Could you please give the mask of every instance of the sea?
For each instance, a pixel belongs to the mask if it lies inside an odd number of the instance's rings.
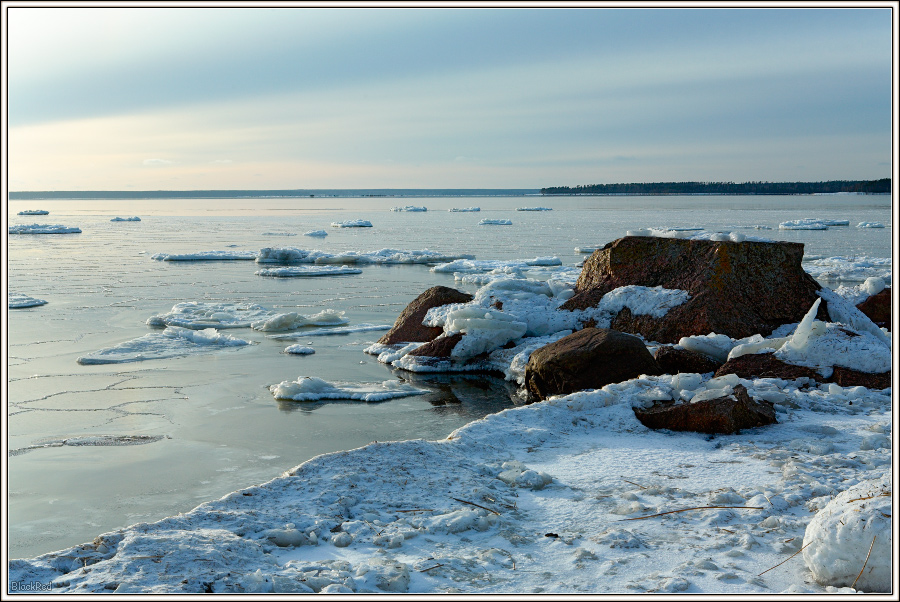
[[[240,191],[184,199],[158,192],[153,199],[83,193],[76,199],[8,200],[7,225],[61,225],[81,232],[62,234],[7,234],[5,267],[7,291],[47,302],[33,307],[7,309],[6,532],[9,559],[31,557],[90,541],[101,533],[186,512],[201,503],[271,479],[315,456],[361,447],[375,441],[441,439],[462,425],[521,403],[514,384],[492,374],[413,374],[385,366],[364,351],[392,325],[405,306],[428,287],[443,285],[474,293],[478,289],[427,263],[361,263],[353,274],[282,278],[258,275],[261,265],[252,260],[160,260],[165,255],[208,257],[214,252],[253,257],[266,248],[293,248],[335,254],[428,250],[445,255],[504,261],[558,258],[561,269],[577,268],[592,250],[634,231],[648,228],[693,229],[804,243],[804,267],[826,287],[854,286],[873,276],[892,283],[892,195],[730,196],[543,196],[537,191],[317,191],[305,196]],[[346,324],[341,334],[303,334],[288,343],[248,327],[219,330],[249,344],[237,346],[202,345],[168,357],[140,356],[142,336],[161,332],[147,322],[189,302],[223,308],[254,305],[273,313],[317,314],[325,310],[341,312]],[[429,393],[377,402],[334,400],[303,402],[276,400],[269,387],[306,376],[352,386],[404,381]],[[126,362],[93,364],[77,360],[129,343],[137,351]],[[779,229],[781,223],[807,219],[843,224],[820,229]],[[295,355],[283,352],[292,342],[313,348],[313,354]],[[332,223],[368,221],[372,227],[334,227]],[[46,210],[48,215],[18,215],[33,210]],[[320,229],[328,236],[305,236]]]

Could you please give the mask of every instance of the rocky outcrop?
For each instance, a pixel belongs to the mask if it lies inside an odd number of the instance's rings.
[[[420,356],[442,358],[450,358],[453,349],[463,338],[463,333],[455,333],[451,335],[439,337],[428,342],[409,353],[410,356]]]
[[[574,294],[560,309],[576,310],[594,307],[606,293],[625,285],[635,285],[685,290],[690,294],[690,300],[671,309],[661,318],[644,315],[634,315],[624,309],[614,320],[611,327],[626,332],[640,334],[648,340],[676,343],[681,337],[703,335],[713,332],[740,339],[756,334],[768,335],[781,324],[799,322],[816,300],[820,285],[801,268],[803,245],[798,243],[737,242],[627,236],[612,242],[594,252],[585,263]],[[823,307],[820,319],[828,320]]]
[[[657,350],[655,357],[656,361],[663,373],[668,374],[691,373],[703,374],[710,372],[715,372],[722,366],[722,362],[717,361],[702,353],[685,349],[668,346],[660,346]]]
[[[524,385],[529,394],[538,399],[545,399],[553,395],[566,394],[585,389],[593,389],[635,378],[643,374],[654,375],[663,373],[642,341],[637,337],[607,329],[585,328],[533,352],[525,369]]]
[[[868,373],[846,368],[835,366],[833,369],[833,373],[829,380],[843,387],[862,386],[871,389],[884,389],[892,386],[891,381],[891,371],[880,373]]]
[[[651,429],[666,429],[678,431],[690,431],[711,434],[732,434],[744,429],[777,423],[774,409],[771,403],[752,399],[743,385],[736,385],[731,393],[718,398],[700,401],[695,403],[655,402],[651,408],[645,409],[635,408],[634,412],[640,422]]]
[[[891,330],[891,288],[885,288],[884,290],[870,297],[865,301],[856,306],[857,308],[874,322],[877,326]]]
[[[474,298],[470,295],[452,288],[441,286],[436,286],[426,290],[410,303],[400,314],[391,330],[380,338],[377,343],[385,345],[414,342],[429,342],[443,334],[443,328],[422,326],[422,322],[429,309],[453,303],[467,303]]]
[[[729,360],[718,369],[714,376],[718,377],[730,374],[735,374],[741,378],[747,379],[762,378],[775,378],[790,380],[805,377],[823,382],[825,379],[817,372],[811,368],[789,364],[775,357],[772,352],[748,354]]]

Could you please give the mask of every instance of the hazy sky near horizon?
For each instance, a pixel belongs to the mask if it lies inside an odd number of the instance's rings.
[[[639,181],[808,181],[891,177],[892,14],[889,8],[720,9],[500,8],[86,8],[7,6],[8,182],[9,190],[95,190],[369,188],[520,188]]]

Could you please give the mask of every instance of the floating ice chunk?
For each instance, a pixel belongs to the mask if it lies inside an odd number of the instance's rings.
[[[596,251],[599,247],[575,247],[574,250],[575,253],[584,254],[591,254]]]
[[[250,345],[250,342],[220,333],[215,329],[193,330],[175,327],[170,327],[160,333],[152,333],[78,358],[77,363],[84,365],[121,363],[168,358],[213,351],[218,349]]]
[[[423,206],[413,206],[409,206],[399,207],[392,207],[390,211],[397,212],[426,212],[427,208]]]
[[[553,256],[546,256],[544,257],[536,257],[535,259],[526,261],[526,264],[530,266],[556,266],[562,264],[561,260],[557,257]]]
[[[372,402],[414,395],[427,394],[428,390],[418,389],[406,383],[398,381],[384,381],[380,385],[338,384],[331,383],[316,377],[301,377],[294,381],[286,381],[269,387],[275,398],[297,401],[344,400],[354,400]]]
[[[241,260],[254,260],[257,256],[256,252],[248,251],[209,251],[205,252],[178,254],[172,254],[162,253],[154,254],[151,258],[158,261],[218,261]]]
[[[857,228],[885,228],[884,224],[877,222],[860,222],[857,224]]]
[[[478,225],[512,225],[512,221],[508,219],[489,219],[485,218],[480,221]]]
[[[339,326],[349,323],[349,319],[344,317],[344,311],[338,311],[330,309],[326,309],[314,315],[303,315],[293,312],[275,315],[264,320],[253,322],[250,326],[255,330],[269,332],[292,330],[307,326]]]
[[[626,230],[626,236],[645,237],[649,237],[653,235],[649,229],[638,229],[634,230]]]
[[[805,271],[821,282],[831,283],[846,282],[862,282],[871,277],[880,277],[887,283],[891,282],[892,270],[892,260],[888,258],[875,258],[862,256],[856,257],[846,257],[840,256],[832,257],[811,256],[803,258],[803,267]]]
[[[628,285],[613,290],[604,295],[597,307],[602,310],[617,313],[628,307],[634,315],[648,315],[659,318],[664,316],[670,309],[686,302],[690,297],[689,292],[678,289],[667,289],[661,286],[651,287]]]
[[[284,353],[296,355],[310,355],[315,353],[315,349],[310,347],[298,344],[297,344],[286,347],[284,350]]]
[[[463,259],[471,259],[475,257],[467,254],[449,254],[432,251],[428,249],[414,250],[383,249],[367,252],[347,251],[342,253],[334,254],[318,250],[310,250],[288,247],[282,248],[264,248],[259,251],[256,258],[257,263],[306,264],[419,264],[438,263]]]
[[[13,309],[26,308],[40,306],[48,303],[47,301],[35,298],[22,294],[8,291],[8,308]]]
[[[447,211],[451,212],[479,212],[481,211],[480,207],[469,207],[467,208],[452,208]]]
[[[139,217],[135,216],[133,217],[126,218],[118,217],[113,218],[109,221],[114,222],[138,222],[142,220]]]
[[[882,478],[863,481],[839,494],[815,515],[807,526],[803,540],[803,558],[818,584],[838,587],[851,585],[860,592],[890,593],[892,583],[892,492],[890,474],[886,473]]]
[[[296,236],[296,233],[288,232],[264,232],[260,234],[263,236]]]
[[[333,227],[345,228],[354,227],[372,227],[372,223],[367,220],[358,219],[360,220],[349,220],[341,222],[332,222],[331,225]]]
[[[328,236],[328,232],[324,230],[312,230],[304,233],[304,236],[317,237],[324,237]]]
[[[169,326],[174,326],[191,329],[224,328],[248,328],[254,322],[271,318],[273,312],[259,305],[244,303],[181,302],[175,305],[169,313],[151,317],[146,322],[148,326],[159,328]]]
[[[25,210],[18,212],[18,215],[28,216],[37,215],[49,215],[49,211],[43,210]]]
[[[515,209],[518,211],[551,211],[552,209],[553,208],[541,207],[522,207]]]
[[[271,277],[305,277],[328,276],[342,275],[361,274],[363,270],[356,268],[352,268],[345,266],[338,267],[330,266],[292,266],[288,267],[265,268],[255,272],[256,275]]]
[[[276,340],[295,340],[313,336],[344,335],[371,331],[390,330],[393,325],[384,325],[365,323],[361,323],[353,326],[341,326],[330,328],[319,328],[296,333],[276,335],[267,335],[267,337]]]
[[[826,230],[831,226],[849,226],[849,220],[840,220],[813,218],[804,218],[806,219],[795,220],[783,222],[779,224],[779,229],[786,230]]]
[[[288,264],[297,263],[315,263],[317,259],[324,257],[333,257],[333,255],[322,251],[302,249],[290,247],[276,248],[267,247],[259,250],[255,257],[256,263],[284,263]]]
[[[33,224],[27,225],[8,226],[8,234],[56,234],[81,233],[80,229],[76,227],[69,227],[62,225],[51,225]]]

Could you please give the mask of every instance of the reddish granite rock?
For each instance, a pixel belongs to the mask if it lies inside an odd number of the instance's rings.
[[[422,356],[444,358],[449,358],[453,349],[456,345],[464,337],[463,333],[456,333],[451,335],[434,339],[409,353],[412,356]]]
[[[715,372],[722,366],[722,362],[717,361],[702,353],[685,349],[681,349],[669,346],[660,346],[657,350],[655,358],[664,374],[693,373],[701,374],[711,372]]]
[[[545,399],[553,395],[566,394],[585,389],[593,389],[635,378],[643,374],[661,374],[662,372],[642,341],[637,337],[607,329],[585,328],[532,352],[525,371],[525,387],[529,394],[539,399]]]
[[[647,340],[675,343],[683,336],[705,335],[711,332],[741,338],[757,334],[768,335],[781,324],[799,322],[818,298],[815,292],[822,287],[801,268],[803,244],[780,242],[773,243],[717,241],[628,236],[612,242],[594,252],[585,263],[574,294],[560,309],[574,310],[594,307],[606,293],[625,285],[657,286],[688,291],[691,299],[669,311],[662,319],[645,315],[635,316],[628,310],[621,311],[611,325],[615,329],[643,335]],[[824,305],[819,312],[820,319],[827,320]]]
[[[736,385],[732,394],[717,398],[693,403],[655,402],[651,408],[647,409],[634,408],[634,412],[640,422],[651,429],[666,429],[678,431],[689,431],[712,434],[732,434],[744,429],[777,423],[774,409],[771,403],[754,399],[750,397],[745,387]]]
[[[765,352],[756,354],[748,354],[729,360],[718,369],[714,376],[718,377],[728,374],[735,374],[741,378],[749,379],[758,378],[777,378],[788,380],[804,377],[810,378],[821,382],[825,380],[821,375],[811,368],[786,363],[774,357],[773,352]]]
[[[470,295],[452,288],[441,286],[435,286],[422,293],[407,306],[400,314],[391,330],[381,337],[376,343],[388,345],[412,342],[429,342],[443,333],[443,328],[422,326],[422,322],[429,309],[453,303],[467,303],[474,298]]]
[[[880,373],[870,373],[862,372],[843,367],[835,366],[829,382],[833,382],[843,387],[861,386],[873,389],[884,389],[892,386],[891,381],[891,371]]]
[[[891,330],[891,288],[886,288],[877,294],[870,297],[865,301],[856,306],[857,308],[874,322],[878,326]]]

